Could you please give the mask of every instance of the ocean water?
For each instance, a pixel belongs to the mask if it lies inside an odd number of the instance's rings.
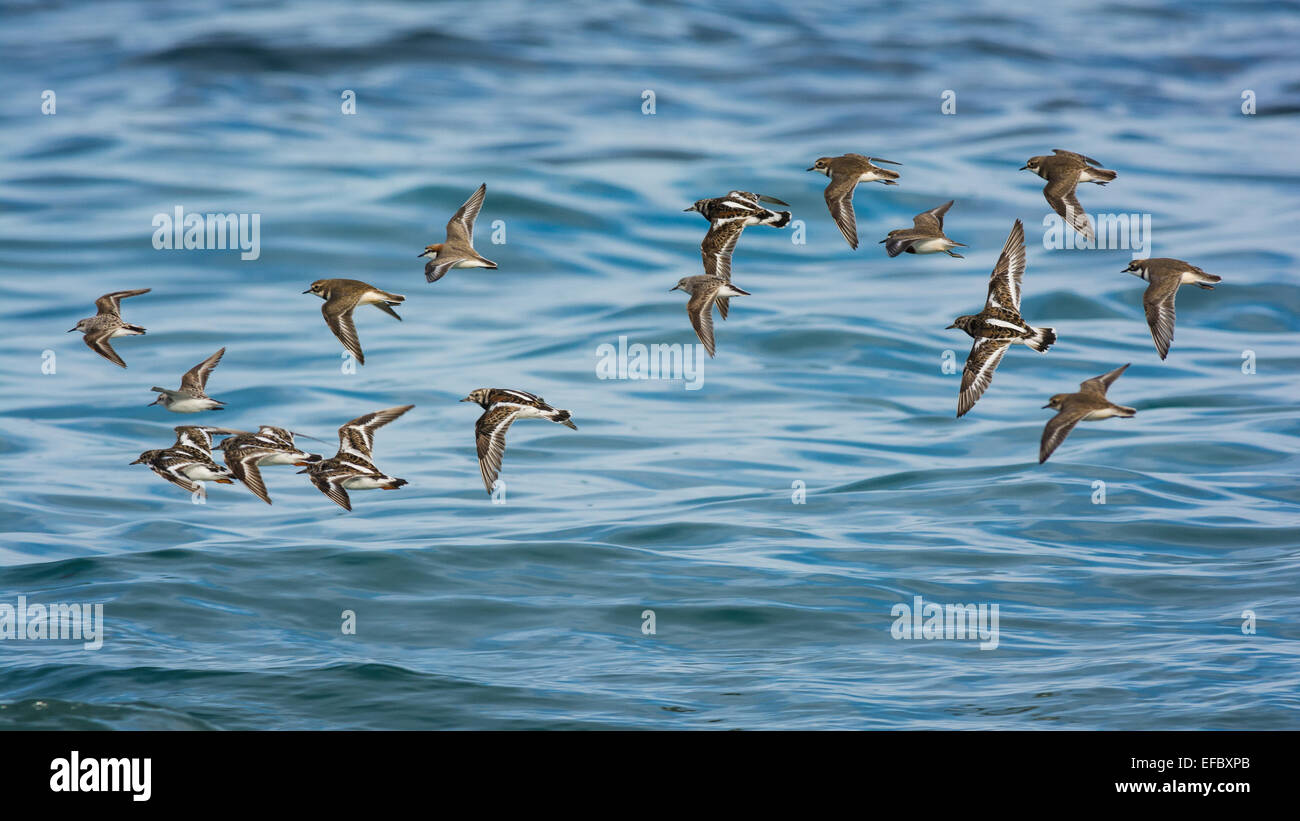
[[[6,2],[0,16],[0,456],[0,603],[102,603],[104,644],[93,651],[74,641],[0,640],[0,728],[159,728],[1115,729],[1300,727],[1299,287],[1297,246],[1300,5],[1293,2],[1076,4],[950,2],[849,7],[840,3],[235,2],[155,3]],[[416,408],[377,434],[377,464],[410,484],[396,492],[356,492],[348,514],[287,467],[264,468],[273,507],[238,486],[212,486],[203,505],[130,460],[171,442],[174,424],[280,425],[330,441],[346,419],[408,402]],[[1018,167],[1055,147],[1081,151],[1120,173],[1112,185],[1079,187],[1088,211],[1150,217],[1149,255],[1183,258],[1224,278],[1215,291],[1181,290],[1173,352],[1161,362],[1142,318],[1142,281],[1122,272],[1134,250],[1046,248],[1042,181]],[[699,272],[704,220],[682,208],[737,187],[789,201],[796,226],[747,229],[733,258],[738,297],[697,382],[599,378],[601,345],[695,343],[676,280]],[[945,325],[982,307],[989,272],[1015,218],[1029,239],[1023,313],[1061,336],[1048,354],[1012,349],[973,412],[953,418],[969,338]],[[474,454],[472,388],[527,389],[572,412],[579,431],[528,419],[510,429],[503,505],[485,494]],[[402,323],[366,307],[355,316],[368,363],[348,373],[307,284],[325,277],[354,277],[406,296]],[[902,162],[900,186],[862,185],[855,197],[862,247],[850,251],[828,216],[813,159],[853,151]],[[1045,465],[1036,464],[1046,398],[1130,361],[1110,395],[1138,416],[1080,425]],[[260,252],[155,249],[153,220],[183,211],[258,215]],[[416,256],[481,181],[489,185],[476,242],[499,270],[457,270],[428,285]],[[970,639],[896,640],[894,608],[923,602],[998,606],[997,648]],[[116,341],[123,371],[66,333],[101,293],[149,287],[122,310],[149,334]],[[886,256],[876,240],[950,198],[947,234],[969,245],[964,256]],[[229,350],[208,384],[226,411],[183,417],[145,403],[219,346]]]

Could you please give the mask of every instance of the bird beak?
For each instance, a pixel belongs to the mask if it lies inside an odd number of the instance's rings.
[[[695,210],[694,206],[693,206],[683,209],[683,212],[689,212]]]
[[[1026,165],[1024,166],[1017,170],[1028,170],[1030,166]]]
[[[1050,403],[1045,405],[1040,409],[1047,409],[1051,407]]]
[[[680,285],[676,286],[675,286],[669,290],[669,293],[673,293],[672,292],[680,289]]]
[[[954,323],[946,327],[945,329],[952,329],[957,327],[958,326]]]
[[[308,294],[312,292],[311,289],[309,289],[302,292],[304,294]]]
[[[78,330],[75,326],[74,328],[68,330],[69,333]]]
[[[812,171],[816,170],[815,165],[814,167],[810,167],[805,170],[807,171]]]
[[[459,400],[457,401],[461,402],[466,402],[473,401],[472,397],[466,397]]]

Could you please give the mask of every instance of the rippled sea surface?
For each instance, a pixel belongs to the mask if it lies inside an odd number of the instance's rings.
[[[0,728],[1297,728],[1300,621],[1300,318],[1297,236],[1300,6],[1294,3],[1123,3],[1080,6],[963,2],[850,7],[820,3],[7,3],[0,15],[0,531],[0,603],[103,603],[106,636],[99,651],[68,642],[0,640]],[[410,482],[398,492],[356,492],[348,514],[287,467],[264,468],[273,507],[238,486],[212,485],[204,505],[130,460],[171,442],[174,424],[282,425],[332,442],[338,424],[371,410],[413,402],[415,409],[377,434],[378,465]],[[1151,256],[1180,257],[1224,278],[1216,290],[1182,289],[1173,352],[1161,362],[1142,318],[1142,281],[1124,272],[1131,249],[1045,249],[1042,181],[1018,167],[1055,147],[1081,151],[1120,173],[1114,184],[1080,188],[1088,211],[1151,216]],[[680,380],[599,379],[600,345],[695,343],[676,280],[699,272],[704,220],[682,208],[737,187],[783,198],[801,224],[746,230],[734,257],[734,280],[753,295],[736,299],[696,391]],[[1025,316],[1061,334],[1049,354],[1012,349],[974,412],[953,418],[969,338],[945,325],[982,307],[989,272],[1015,218],[1026,222]],[[484,493],[472,436],[478,408],[456,400],[486,385],[527,389],[572,412],[579,431],[529,419],[510,429],[504,505]],[[333,276],[361,279],[406,296],[401,323],[367,307],[355,315],[368,363],[349,374],[307,284]],[[900,186],[862,185],[855,198],[863,247],[852,252],[829,219],[812,161],[850,151],[902,161]],[[1036,462],[1047,397],[1130,361],[1110,395],[1138,416],[1081,424],[1045,466]],[[260,252],[154,249],[154,219],[175,211],[259,214]],[[895,640],[893,608],[923,601],[999,606],[999,642]],[[499,270],[457,270],[429,285],[416,256],[481,181],[489,185],[476,242]],[[105,291],[149,287],[122,310],[149,334],[115,341],[127,371],[96,356],[69,329]],[[886,255],[876,240],[949,198],[948,235],[969,245],[965,257]],[[228,410],[184,417],[145,403],[219,346],[229,350],[207,386]]]

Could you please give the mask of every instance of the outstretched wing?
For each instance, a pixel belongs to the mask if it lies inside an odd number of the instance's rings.
[[[698,337],[703,344],[710,357],[715,356],[715,345],[712,315],[712,308],[716,298],[717,288],[711,289],[699,288],[692,295],[687,304],[687,311]]]
[[[1143,304],[1150,331],[1157,350],[1162,360],[1166,358],[1173,340],[1175,321],[1175,300],[1180,280],[1176,277],[1167,277],[1151,282],[1143,295]]]
[[[453,216],[447,225],[447,237],[448,241],[459,239],[472,246],[474,225],[485,198],[487,184],[483,183],[467,200]]]
[[[357,360],[361,365],[365,363],[364,354],[361,348],[352,315],[352,306],[344,307],[343,305],[326,301],[322,306],[322,313],[327,324],[331,330],[343,345]]]
[[[834,221],[851,248],[856,249],[858,245],[858,237],[856,227],[856,219],[852,199],[859,177],[858,173],[841,173],[833,175],[831,181],[824,191],[824,197]]]
[[[386,409],[366,414],[343,425],[339,428],[340,453],[352,453],[370,461],[372,454],[375,430],[395,420],[415,406],[405,405]]]
[[[962,416],[970,410],[990,384],[995,370],[1010,344],[1010,340],[979,338],[974,342],[964,368],[959,397],[957,416]]]
[[[1084,155],[1070,151],[1059,149],[1053,149],[1053,153],[1059,156],[1071,157],[1088,164],[1100,167],[1102,163]]]
[[[1087,410],[1068,410],[1059,413],[1047,422],[1043,432],[1040,447],[1039,463],[1044,463],[1054,451],[1064,440],[1081,419],[1086,415]]]
[[[331,500],[348,511],[352,510],[349,496],[341,483],[348,477],[344,474],[311,473],[310,478],[314,485]]]
[[[991,275],[986,306],[990,306],[1019,311],[1021,299],[1021,286],[1026,263],[1024,233],[1021,221],[1017,219],[1014,224]]]
[[[1043,190],[1045,198],[1054,211],[1061,216],[1086,238],[1091,240],[1094,234],[1090,219],[1077,199],[1076,190],[1078,179],[1077,175],[1066,174],[1049,180]]]
[[[1086,380],[1080,384],[1081,392],[1094,394],[1105,397],[1108,389],[1119,376],[1129,367],[1129,363],[1102,375]]]
[[[190,370],[183,376],[181,384],[181,391],[195,396],[203,394],[209,375],[222,358],[226,350],[224,346],[214,354]]]
[[[83,340],[89,348],[110,361],[124,368],[128,366],[110,345],[111,334],[115,329],[107,328],[90,332],[84,335]]]
[[[475,430],[477,454],[486,490],[491,493],[500,470],[505,448],[505,436],[509,427],[516,417],[519,409],[511,406],[499,406],[485,411],[476,422]]]
[[[120,300],[126,298],[147,293],[152,290],[149,288],[141,289],[127,290],[109,293],[98,298],[95,302],[98,313],[120,316]]]
[[[730,280],[731,272],[731,257],[745,226],[743,221],[712,222],[701,244],[701,251],[705,273],[726,280]]]
[[[951,200],[944,204],[914,216],[914,228],[931,234],[942,233],[944,216],[955,201]]]
[[[245,448],[233,453],[227,449],[224,456],[224,461],[234,477],[244,483],[253,494],[268,504],[272,503],[260,473],[258,463],[261,458],[277,452],[274,448]]]

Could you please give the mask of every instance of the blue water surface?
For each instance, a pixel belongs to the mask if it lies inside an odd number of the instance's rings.
[[[1300,5],[1293,2],[982,3],[680,2],[41,2],[0,7],[0,539],[0,603],[103,603],[104,643],[0,640],[0,728],[352,728],[1104,728],[1300,728],[1299,288],[1296,214],[1300,211]],[[264,468],[273,507],[238,486],[213,485],[203,505],[130,460],[171,441],[173,424],[282,425],[332,442],[337,425],[370,410],[413,402],[415,409],[377,434],[378,465],[410,483],[396,492],[356,492],[348,514],[287,467]],[[1143,282],[1122,272],[1134,251],[1045,249],[1042,181],[1018,167],[1055,147],[1081,151],[1120,173],[1115,183],[1078,192],[1089,211],[1151,216],[1150,255],[1182,258],[1224,278],[1217,290],[1182,289],[1172,354],[1160,361],[1142,315]],[[793,227],[748,229],[734,256],[737,297],[696,391],[679,380],[600,379],[601,345],[695,343],[676,280],[699,272],[704,221],[685,206],[739,187],[790,202]],[[1015,218],[1026,222],[1025,316],[1061,334],[1045,356],[1018,346],[969,416],[953,418],[969,338],[945,325],[982,307],[989,272]],[[504,505],[485,494],[474,453],[472,388],[525,388],[572,412],[579,431],[528,419],[510,429]],[[358,278],[406,296],[400,323],[368,307],[356,312],[367,363],[350,373],[307,285],[326,277]],[[852,151],[902,162],[900,186],[863,185],[855,196],[862,248],[850,250],[829,218],[813,160]],[[1047,398],[1130,361],[1110,395],[1138,416],[1081,424],[1046,465],[1036,463]],[[259,215],[261,252],[154,249],[154,217],[183,211]],[[922,601],[998,605],[999,641],[895,639],[893,609]],[[475,240],[499,270],[457,270],[428,285],[417,255],[481,181],[489,187]],[[122,310],[149,334],[114,342],[130,368],[117,369],[66,332],[105,291],[149,287]],[[877,240],[949,198],[948,235],[969,245],[964,257],[886,255]],[[229,350],[208,384],[226,411],[185,418],[145,404],[219,346]]]

